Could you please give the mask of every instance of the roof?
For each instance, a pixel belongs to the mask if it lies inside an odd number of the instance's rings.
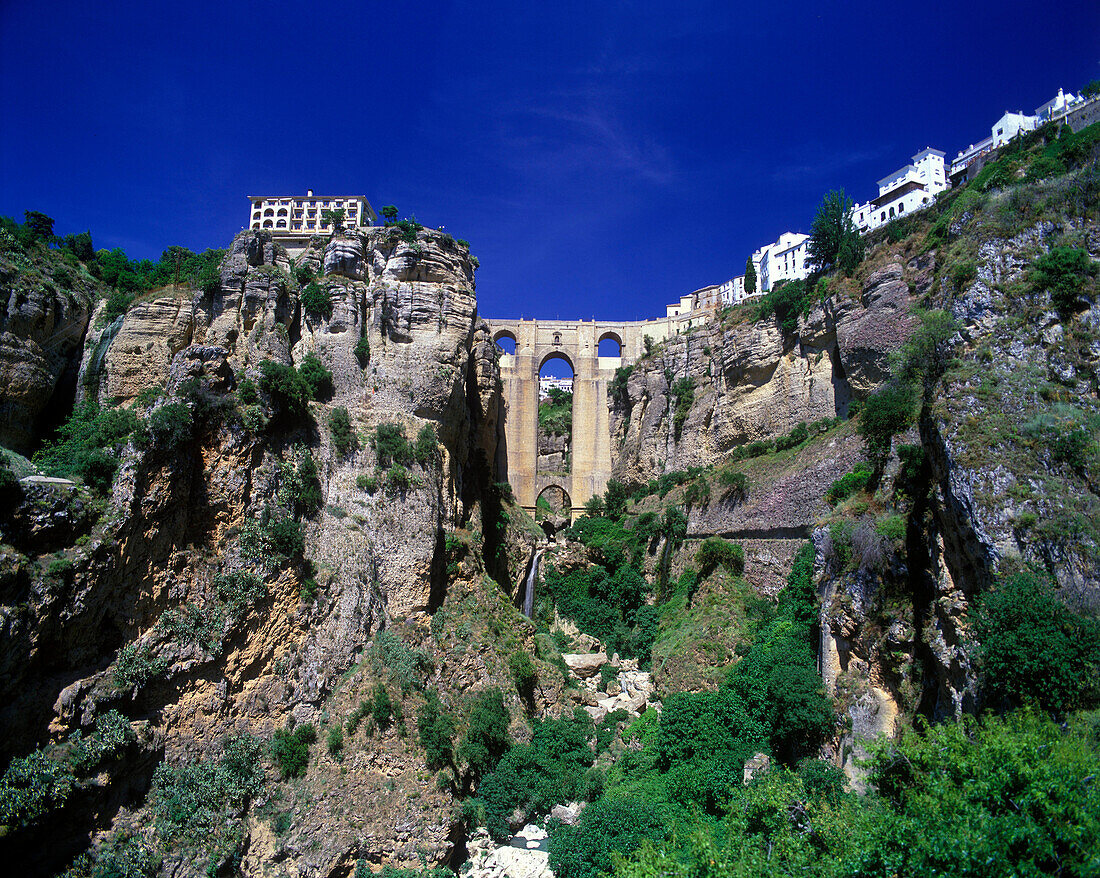
[[[916,168],[911,164],[907,164],[891,174],[879,180],[876,184],[880,187],[892,182],[900,176],[904,176],[911,171],[915,172]]]
[[[914,190],[926,190],[925,184],[917,180],[910,180],[903,185],[895,188],[871,200],[870,204],[879,207],[896,199]]]
[[[927,147],[922,150],[912,157],[914,163],[917,162],[926,155],[934,155],[942,158],[946,154],[942,151],[931,147]]]

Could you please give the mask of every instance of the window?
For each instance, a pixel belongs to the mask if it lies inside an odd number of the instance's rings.
[[[900,213],[904,211],[904,203],[899,203],[898,208],[898,213]]]
[[[996,133],[998,134],[996,135],[1002,135],[1004,129],[1002,128],[998,128]]]

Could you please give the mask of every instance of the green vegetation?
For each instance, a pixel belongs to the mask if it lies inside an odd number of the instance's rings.
[[[439,769],[451,764],[454,759],[454,739],[456,726],[454,718],[451,714],[443,709],[435,690],[429,690],[426,697],[426,702],[419,712],[417,720],[418,739],[426,755],[426,764],[433,769]]]
[[[297,371],[308,388],[310,397],[315,400],[323,401],[331,398],[334,391],[333,378],[332,374],[315,354],[307,353]]]
[[[316,281],[311,280],[302,290],[300,294],[300,301],[306,314],[316,317],[331,318],[333,307],[330,289],[321,287]]]
[[[504,704],[502,692],[495,687],[477,693],[469,718],[469,725],[456,753],[459,762],[465,764],[468,772],[475,778],[483,778],[494,768],[512,743],[507,730],[511,719]]]
[[[744,280],[744,289],[746,294],[751,295],[755,294],[757,287],[757,274],[755,266],[750,255],[746,262]]]
[[[157,833],[165,846],[199,849],[208,857],[210,871],[214,873],[219,865],[239,852],[244,840],[242,816],[249,802],[262,788],[264,777],[260,762],[263,746],[259,740],[248,735],[226,740],[222,755],[216,760],[184,761],[176,765],[162,762],[154,772],[149,799]]]
[[[410,443],[406,437],[404,426],[390,422],[385,422],[378,425],[371,440],[380,467],[390,467],[390,482],[407,488],[412,482],[404,468],[415,463],[425,468],[439,461],[438,439],[434,426],[426,424],[421,428],[414,443]]]
[[[101,408],[92,402],[86,402],[76,408],[66,422],[59,427],[55,438],[47,442],[33,457],[35,465],[48,475],[67,478],[78,478],[94,490],[104,494],[109,491],[119,464],[117,455],[125,443],[142,425],[138,417],[132,410],[117,408]]]
[[[609,394],[617,403],[624,406],[628,406],[630,402],[628,388],[628,381],[634,369],[633,365],[628,364],[617,368],[613,378],[609,385]]]
[[[670,386],[670,393],[673,405],[673,424],[675,440],[679,441],[683,427],[690,412],[694,397],[694,378],[685,375]]]
[[[873,474],[873,469],[869,464],[859,463],[850,472],[833,482],[826,494],[826,500],[831,505],[835,505],[845,500],[857,492],[865,489],[870,482]]]
[[[549,435],[563,435],[570,438],[572,434],[572,406],[573,394],[555,387],[549,390],[548,397],[540,403],[538,410],[538,423],[540,432]]]
[[[699,567],[701,576],[706,577],[719,567],[724,567],[731,575],[738,576],[743,574],[745,561],[744,551],[740,545],[730,543],[719,537],[713,536],[705,539],[698,549],[695,560]]]
[[[303,776],[308,768],[310,747],[317,739],[316,729],[311,723],[276,730],[270,746],[270,753],[284,780]]]
[[[269,397],[277,408],[291,420],[301,420],[308,414],[308,404],[311,394],[310,388],[300,374],[291,366],[278,363],[271,360],[264,360],[259,364],[260,376],[257,382],[259,389]]]
[[[0,780],[0,827],[15,829],[34,825],[50,812],[62,807],[72,793],[86,785],[88,780],[104,763],[117,755],[136,738],[128,721],[116,711],[110,711],[96,718],[94,731],[85,738],[78,729],[64,744],[52,745],[33,751],[26,756],[12,759]]]
[[[1045,710],[1061,715],[1068,711],[1096,704],[1100,697],[1100,624],[1067,608],[1056,596],[1047,575],[1037,570],[1029,570],[1002,578],[977,601],[973,629],[980,643],[978,654],[981,663],[983,691],[988,705],[1001,708],[1033,702]]]
[[[423,651],[409,646],[388,630],[382,629],[374,637],[368,657],[376,673],[386,672],[392,682],[399,686],[403,694],[424,688],[424,679],[434,668],[431,658]]]
[[[273,511],[270,506],[265,506],[259,516],[247,519],[242,526],[239,540],[241,557],[264,564],[280,564],[301,554],[305,547],[300,524],[280,510]]]
[[[835,268],[850,276],[863,258],[864,246],[863,238],[851,219],[852,202],[842,189],[828,192],[823,198],[813,221],[807,249],[810,259],[819,271]]]
[[[1031,274],[1031,286],[1036,292],[1049,291],[1052,302],[1057,310],[1065,317],[1087,306],[1088,302],[1089,281],[1100,271],[1100,266],[1091,261],[1086,251],[1074,247],[1053,247],[1034,262]]]
[[[351,424],[347,407],[340,406],[333,409],[329,416],[329,427],[333,445],[339,455],[345,455],[356,446],[357,442],[356,436]]]
[[[370,346],[368,337],[365,333],[357,341],[353,352],[361,368],[365,368],[369,365],[370,357]]]
[[[589,769],[595,756],[588,742],[593,734],[592,720],[584,710],[578,707],[570,718],[533,720],[531,743],[513,745],[506,739],[492,771],[484,776],[478,788],[478,804],[483,810],[486,827],[495,838],[502,839],[510,835],[506,821],[518,808],[528,820],[546,814],[555,803],[585,797]],[[495,705],[493,723],[499,727],[501,720],[495,715]],[[503,729],[507,729],[507,716],[505,712]]]

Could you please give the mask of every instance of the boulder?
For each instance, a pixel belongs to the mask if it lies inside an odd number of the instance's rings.
[[[603,652],[588,654],[564,654],[563,658],[573,675],[581,679],[587,679],[595,676],[599,673],[600,667],[608,662],[608,655]]]

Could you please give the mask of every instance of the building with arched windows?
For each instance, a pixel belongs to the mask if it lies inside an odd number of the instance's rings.
[[[921,209],[934,201],[936,194],[950,187],[945,171],[944,152],[928,147],[914,155],[911,163],[878,181],[879,195],[867,202],[855,205],[851,214],[854,225],[862,232],[874,229],[894,219]]]
[[[248,228],[270,230],[293,256],[308,246],[309,236],[330,233],[332,229],[325,216],[326,211],[343,210],[344,227],[350,229],[373,226],[377,223],[378,217],[368,200],[363,196],[315,196],[312,190],[307,190],[305,197],[287,196],[249,196],[250,208]]]

